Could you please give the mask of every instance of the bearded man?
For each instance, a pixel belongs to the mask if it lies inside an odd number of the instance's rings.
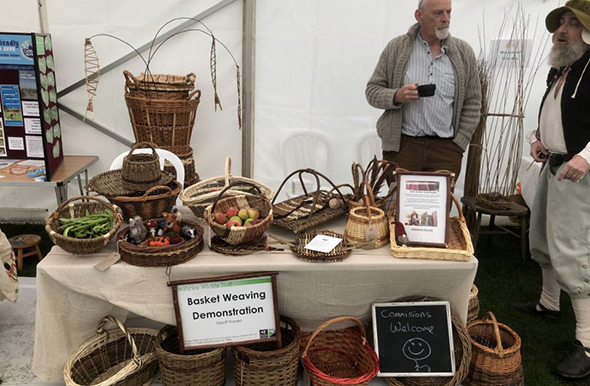
[[[513,305],[519,310],[544,317],[557,318],[560,313],[560,293],[563,289],[571,299],[576,319],[576,338],[573,349],[558,365],[555,370],[557,374],[570,378],[581,378],[590,375],[590,198],[590,178],[588,174],[590,164],[590,0],[570,0],[565,5],[550,12],[546,19],[546,28],[553,33],[553,46],[549,57],[550,69],[547,81],[547,88],[541,104],[536,140],[531,144],[531,155],[535,161],[544,163],[537,187],[535,199],[531,212],[530,241],[531,256],[542,267],[543,285],[540,300],[530,303],[518,303]]]
[[[377,122],[377,132],[382,141],[383,158],[398,164],[402,168],[414,171],[427,171],[448,170],[459,176],[463,155],[480,120],[481,90],[475,56],[471,47],[465,42],[450,35],[451,0],[420,0],[415,15],[417,22],[406,33],[391,40],[385,48],[366,87],[366,99],[371,106],[385,110]],[[433,96],[419,96],[418,85],[434,84],[436,88]]]

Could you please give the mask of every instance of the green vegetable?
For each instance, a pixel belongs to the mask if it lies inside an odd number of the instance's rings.
[[[114,213],[109,209],[105,209],[103,212],[91,214],[86,209],[86,216],[71,219],[69,218],[60,218],[59,220],[61,224],[57,229],[65,236],[80,238],[90,238],[99,237],[109,232],[113,228],[115,221]]]

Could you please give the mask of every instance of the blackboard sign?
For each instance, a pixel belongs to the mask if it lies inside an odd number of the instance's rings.
[[[378,376],[396,377],[401,376],[429,377],[438,376],[452,376],[455,372],[455,365],[449,303],[445,301],[428,302],[378,303],[372,305],[373,325],[375,348],[380,361],[380,370]]]

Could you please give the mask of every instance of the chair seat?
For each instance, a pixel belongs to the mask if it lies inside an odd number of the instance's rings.
[[[22,235],[14,236],[9,239],[9,241],[13,249],[15,249],[17,260],[17,270],[22,269],[23,262],[23,258],[26,257],[36,255],[40,261],[44,258],[39,248],[39,243],[40,245],[42,239],[39,235],[31,234],[24,234]],[[29,249],[29,248],[33,249],[25,254],[24,250]]]

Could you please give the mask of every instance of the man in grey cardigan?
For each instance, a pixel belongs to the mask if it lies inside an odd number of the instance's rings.
[[[414,171],[450,170],[457,178],[460,172],[462,157],[480,120],[481,90],[475,56],[471,47],[464,41],[450,36],[449,31],[451,8],[451,0],[420,0],[415,16],[417,22],[406,33],[391,40],[385,48],[366,87],[366,98],[371,106],[385,110],[377,122],[377,131],[382,141],[383,158],[396,163],[402,168]],[[435,95],[419,97],[418,85],[436,84]]]

